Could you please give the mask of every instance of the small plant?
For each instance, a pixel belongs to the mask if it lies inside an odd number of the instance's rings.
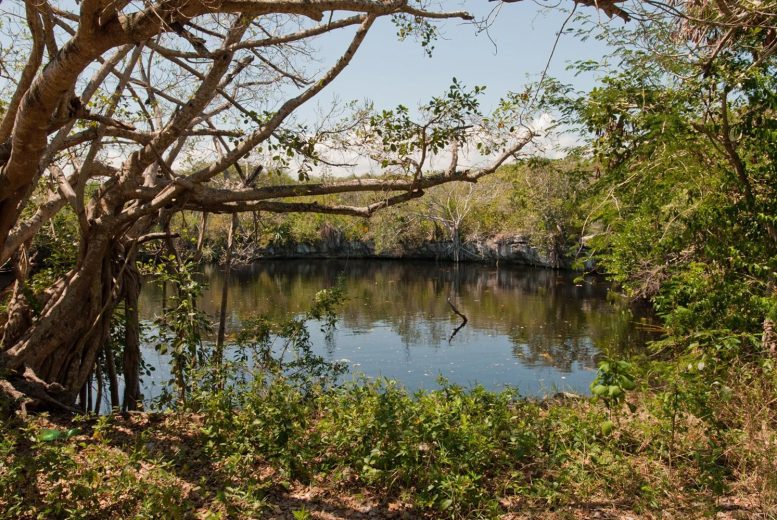
[[[624,401],[627,392],[636,389],[633,373],[633,366],[628,362],[621,360],[604,360],[599,365],[597,376],[591,384],[590,388],[595,400],[603,402],[607,408],[611,418],[600,423],[601,433],[605,436],[609,436],[615,428],[612,418],[612,412],[618,408]],[[629,405],[630,410],[633,405]]]
[[[603,401],[608,408],[612,408],[617,405],[622,403],[625,395],[627,391],[634,390],[636,386],[633,374],[633,367],[630,363],[621,360],[615,361],[606,360],[600,363],[599,366],[597,376],[590,386],[591,391],[597,400]]]
[[[71,428],[67,430],[53,429],[45,429],[41,430],[37,439],[43,442],[53,442],[59,440],[67,440],[76,435],[80,434],[80,429],[76,428]]]
[[[309,510],[303,507],[303,508],[296,510],[292,511],[292,513],[294,520],[308,520],[312,518],[312,516]]]

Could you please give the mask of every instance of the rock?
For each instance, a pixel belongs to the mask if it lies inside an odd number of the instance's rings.
[[[396,250],[386,251],[377,251],[374,242],[369,240],[346,240],[341,234],[329,233],[326,237],[312,242],[258,248],[248,254],[247,262],[264,258],[352,258],[357,259],[370,258],[439,260],[452,261],[454,256],[451,242],[429,241],[410,247],[401,247]],[[500,263],[555,268],[568,268],[571,263],[562,258],[558,266],[550,256],[532,245],[528,237],[521,235],[506,235],[482,241],[463,243],[460,252],[460,259],[467,262]]]

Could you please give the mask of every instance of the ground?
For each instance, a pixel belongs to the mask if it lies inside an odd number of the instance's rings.
[[[214,460],[206,454],[213,448],[202,434],[205,425],[200,415],[134,413],[73,421],[69,418],[40,416],[6,422],[0,464],[0,518],[201,518],[334,519],[500,518],[505,520],[711,518],[723,520],[773,518],[750,486],[741,479],[732,481],[726,493],[716,497],[708,493],[686,492],[680,484],[673,495],[656,497],[653,507],[612,490],[576,497],[574,491],[559,503],[544,503],[535,496],[506,495],[498,500],[499,510],[468,511],[458,514],[413,507],[411,495],[395,490],[387,494],[378,487],[365,485],[355,475],[336,467],[331,473],[318,472],[307,481],[288,478],[276,463],[240,453]],[[654,464],[636,457],[630,462],[636,471],[650,471]],[[40,440],[47,430],[73,433],[49,442]]]

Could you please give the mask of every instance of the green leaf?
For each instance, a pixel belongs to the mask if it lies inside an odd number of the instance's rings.
[[[601,433],[606,436],[609,436],[613,431],[615,426],[613,422],[609,420],[608,420],[601,422],[600,427]]]

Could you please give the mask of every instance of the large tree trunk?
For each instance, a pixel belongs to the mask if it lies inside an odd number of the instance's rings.
[[[94,369],[96,357],[107,341],[110,331],[110,321],[119,297],[114,282],[121,270],[121,247],[112,242],[105,233],[93,233],[84,241],[85,247],[81,262],[45,294],[42,308],[38,314],[33,316],[29,327],[22,331],[12,331],[7,328],[0,356],[0,365],[10,372],[9,381],[21,392],[45,405],[72,407]],[[17,305],[27,305],[20,301]]]

